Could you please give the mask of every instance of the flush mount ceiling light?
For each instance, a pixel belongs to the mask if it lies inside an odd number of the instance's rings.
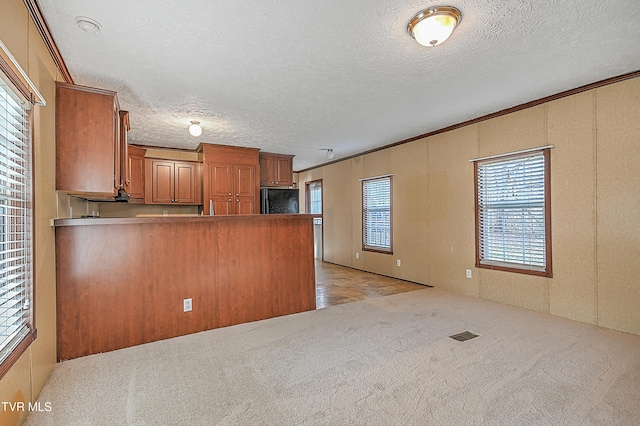
[[[199,121],[191,121],[191,123],[189,127],[189,132],[192,136],[197,137],[201,135],[202,133],[202,129],[200,125]]]
[[[91,34],[96,34],[102,29],[102,25],[98,22],[88,17],[79,16],[75,18],[75,20],[78,26],[84,31]]]
[[[407,29],[410,35],[420,44],[427,47],[436,46],[447,40],[457,25],[461,22],[462,16],[460,11],[456,8],[448,6],[438,6],[421,11],[410,20]]]
[[[332,159],[334,158],[334,153],[333,149],[327,149],[326,155],[327,159],[331,160]]]

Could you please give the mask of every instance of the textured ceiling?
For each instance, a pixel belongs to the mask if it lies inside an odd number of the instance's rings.
[[[333,148],[337,159],[385,145],[603,79],[640,69],[640,0],[455,0],[444,3],[412,0],[320,0],[299,1],[269,0],[224,1],[220,0],[38,0],[39,4],[75,83],[117,91],[122,109],[131,111],[131,143],[193,149],[201,142],[257,147],[270,152],[295,154],[294,169],[299,170],[327,162],[323,148]],[[435,48],[420,47],[407,33],[406,24],[420,9],[443,4],[460,8],[464,19],[449,40]],[[76,15],[96,19],[104,28],[96,35],[85,33],[74,23]],[[196,139],[188,134],[189,120],[201,121],[204,133]]]

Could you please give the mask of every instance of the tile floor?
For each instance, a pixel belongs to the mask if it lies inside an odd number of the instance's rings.
[[[316,308],[319,309],[334,305],[346,303],[399,293],[423,289],[427,286],[370,273],[317,260],[315,264],[316,272]]]

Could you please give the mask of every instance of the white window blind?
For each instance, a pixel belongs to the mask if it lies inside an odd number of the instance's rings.
[[[32,276],[31,177],[31,159],[29,115],[30,103],[26,102],[14,92],[10,86],[0,79],[0,363],[5,361],[31,331],[31,284]]]
[[[363,249],[391,252],[391,176],[375,178],[362,180],[363,208]]]
[[[547,271],[547,220],[546,215],[548,199],[545,182],[546,176],[546,163],[544,151],[540,151],[506,159],[477,161],[477,216],[478,260],[481,265],[489,265],[543,272]]]

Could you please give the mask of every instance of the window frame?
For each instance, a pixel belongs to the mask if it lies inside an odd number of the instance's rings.
[[[475,217],[475,242],[476,246],[475,255],[475,267],[479,268],[552,278],[553,277],[552,258],[551,210],[551,173],[550,168],[551,164],[550,153],[551,147],[544,147],[544,148],[526,151],[529,156],[542,154],[544,165],[544,199],[545,233],[545,263],[544,270],[533,268],[523,264],[521,268],[517,263],[484,263],[481,255],[480,238],[480,214],[478,180],[478,175],[479,167],[483,162],[490,161],[490,157],[473,161],[474,165],[474,195]],[[503,155],[493,157],[500,157],[500,161],[510,161],[516,158],[524,156],[523,152]]]
[[[3,55],[6,51],[3,44],[3,51],[0,55],[0,71],[5,78],[1,77],[15,96],[22,97],[24,102],[29,106],[26,113],[29,157],[29,183],[30,197],[27,201],[30,205],[29,233],[31,240],[28,258],[30,273],[30,283],[28,283],[29,298],[28,319],[26,323],[28,330],[21,340],[0,364],[0,380],[1,380],[37,337],[36,318],[36,294],[35,285],[36,281],[35,260],[35,199],[34,140],[33,136],[34,126],[34,105],[46,105],[39,93],[35,94],[30,90],[32,84],[19,76],[21,70],[16,69],[17,65],[11,66],[7,60],[13,58]]]
[[[312,215],[316,218],[322,218],[322,213],[324,194],[322,187],[323,179],[316,179],[318,180],[309,181],[305,183],[305,199],[306,213]],[[318,186],[320,187],[320,201],[321,213],[311,213],[312,208],[312,193],[313,189]],[[311,186],[314,185],[314,187]]]
[[[384,175],[375,177],[361,179],[362,222],[362,250],[365,251],[393,255],[393,175]],[[369,182],[377,181],[389,179],[389,248],[387,249],[373,246],[368,246],[366,243],[367,223],[366,216],[367,210],[365,204],[365,185]]]

